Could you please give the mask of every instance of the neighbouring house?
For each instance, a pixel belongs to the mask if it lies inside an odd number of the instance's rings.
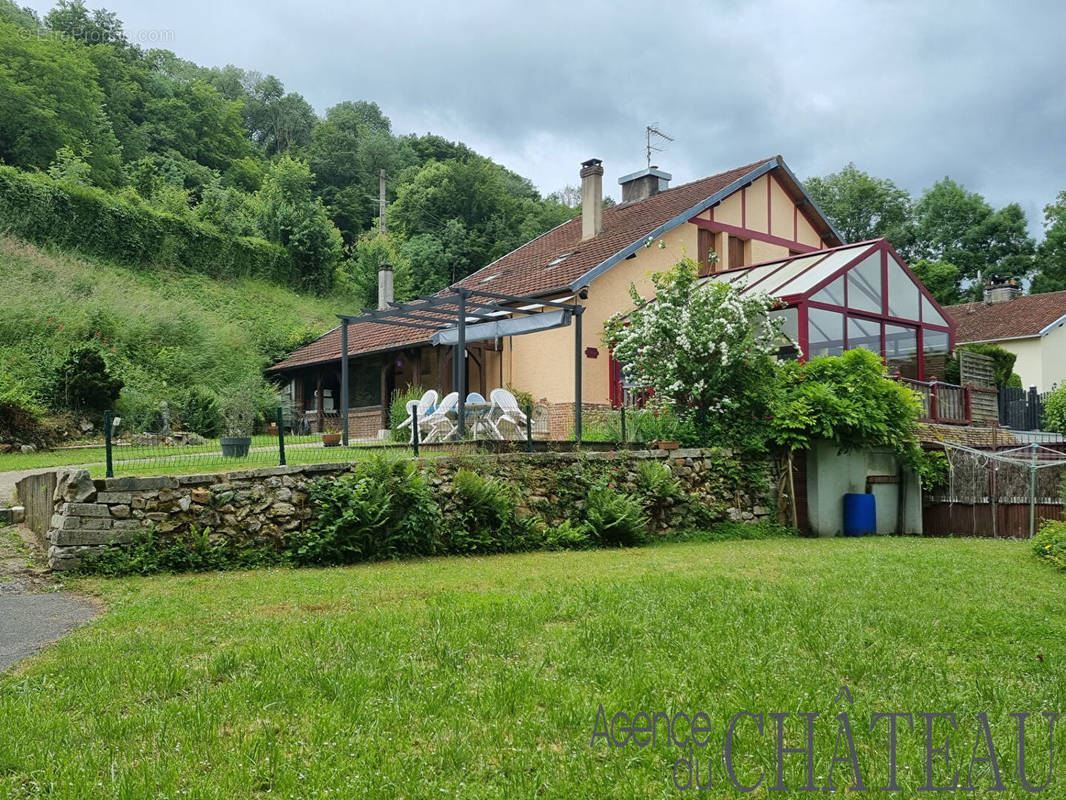
[[[846,246],[780,155],[672,188],[669,174],[652,167],[621,177],[622,202],[602,208],[603,163],[595,159],[582,163],[582,214],[536,238],[457,283],[458,288],[523,299],[527,304],[549,300],[583,305],[580,346],[575,347],[574,332],[559,327],[467,344],[464,386],[487,396],[491,388],[511,386],[547,404],[552,438],[568,437],[575,405],[575,359],[581,358],[581,409],[607,409],[623,401],[620,371],[601,342],[603,322],[614,313],[631,309],[630,286],[646,297],[653,293],[652,276],[687,256],[697,261],[704,277],[745,282],[781,297],[789,305],[787,323],[804,353],[832,353],[860,345],[879,352],[903,374],[920,379],[934,368],[929,359],[943,357],[951,346],[952,324],[884,240]],[[388,425],[388,404],[394,390],[410,384],[447,392],[457,385],[452,346],[431,344],[431,333],[417,327],[356,321],[347,325],[349,364],[349,431],[353,437],[372,437]],[[272,366],[270,372],[284,380],[292,407],[319,425],[339,408],[342,334],[339,326]],[[391,274],[380,275],[381,308],[391,300]]]
[[[990,282],[985,288],[983,300],[945,307],[945,311],[956,322],[956,343],[988,343],[998,345],[1018,356],[1013,370],[1020,376],[1024,387],[1034,386],[1041,393],[1051,390],[1066,379],[1066,291],[1022,296],[1016,282]]]

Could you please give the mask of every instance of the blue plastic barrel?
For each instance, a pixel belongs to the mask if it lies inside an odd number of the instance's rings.
[[[848,493],[843,496],[843,528],[845,536],[860,536],[876,533],[876,517],[875,496],[871,494]]]

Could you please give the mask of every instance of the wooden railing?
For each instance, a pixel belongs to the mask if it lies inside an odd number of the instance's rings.
[[[967,425],[973,421],[971,387],[958,385],[939,381],[934,377],[929,381],[922,381],[897,376],[897,379],[918,393],[922,400],[923,406],[922,421],[937,423]]]

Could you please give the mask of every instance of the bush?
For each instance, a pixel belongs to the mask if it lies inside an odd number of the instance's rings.
[[[529,549],[536,545],[535,522],[519,518],[513,489],[498,479],[481,476],[469,469],[459,469],[453,479],[453,494],[448,516],[449,526],[448,551],[456,554],[514,552]]]
[[[131,266],[168,266],[221,278],[252,276],[285,283],[296,277],[293,259],[285,248],[262,240],[224,235],[207,226],[115,197],[95,188],[57,182],[43,174],[30,174],[8,166],[0,166],[0,228],[15,236],[35,243],[56,245]]]
[[[84,573],[112,577],[147,575],[162,572],[197,572],[247,568],[277,564],[284,559],[279,552],[259,547],[236,550],[223,539],[216,542],[211,541],[211,528],[192,529],[187,535],[158,540],[152,531],[139,532],[128,545],[114,544],[89,552],[83,559],[79,570]]]
[[[628,408],[625,412],[625,434],[623,438],[621,415],[621,411],[612,411],[599,415],[583,427],[583,440],[593,442],[622,442],[645,443],[653,441],[680,441],[684,425],[669,408],[655,409]]]
[[[181,425],[183,430],[196,433],[208,438],[218,438],[223,422],[222,413],[218,402],[214,396],[201,389],[193,387],[186,395],[179,411]]]
[[[309,494],[313,512],[312,520],[303,532],[291,535],[287,550],[293,561],[303,564],[323,564],[346,563],[414,555],[429,555],[439,551],[442,516],[428,483],[413,462],[391,459],[386,456],[376,456],[358,467],[356,472],[334,479],[322,479],[313,483]]]
[[[1062,433],[1066,433],[1066,384],[1050,392],[1044,403],[1044,413],[1042,427],[1046,430]]]
[[[588,523],[565,520],[560,524],[546,529],[543,534],[542,541],[543,548],[547,550],[571,550],[590,549],[595,543]]]
[[[1066,570],[1066,522],[1047,520],[1042,525],[1032,541],[1032,548],[1035,555],[1062,570]]]
[[[651,520],[659,527],[664,527],[673,507],[683,501],[685,496],[680,484],[669,467],[658,461],[642,461],[637,468],[636,492]]]
[[[81,345],[72,350],[54,378],[52,403],[56,408],[88,412],[99,415],[108,409],[113,408],[123,386],[123,381],[110,373],[108,366],[101,354],[91,345]]]
[[[599,484],[592,487],[589,491],[586,503],[585,514],[586,521],[593,535],[603,544],[617,546],[635,546],[646,540],[648,521],[641,503],[635,496],[615,490],[606,485]]]

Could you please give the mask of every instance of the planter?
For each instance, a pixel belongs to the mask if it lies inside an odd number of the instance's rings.
[[[675,450],[679,448],[679,442],[670,440],[655,440],[650,443],[650,449],[667,450]]]
[[[268,426],[268,434],[274,436],[278,436],[278,427],[276,422],[271,422]]]
[[[220,437],[220,443],[223,457],[243,458],[248,456],[251,441],[251,437]]]
[[[334,447],[339,446],[341,439],[341,433],[323,433],[321,436],[324,447]]]

